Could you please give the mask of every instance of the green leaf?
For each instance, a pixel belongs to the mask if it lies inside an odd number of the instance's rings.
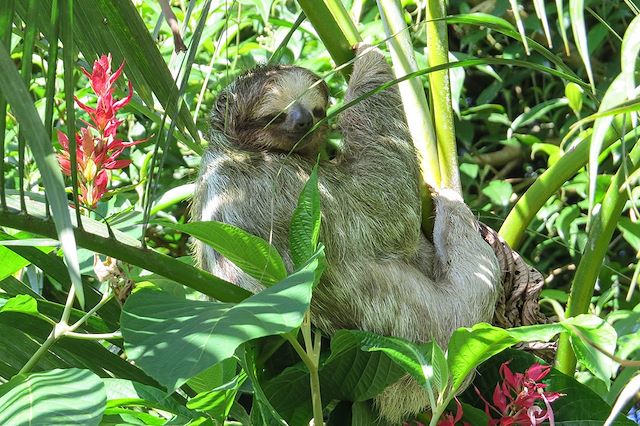
[[[284,425],[288,424],[274,408],[265,394],[259,381],[256,369],[256,350],[254,344],[248,343],[238,349],[238,358],[243,368],[250,380],[253,386],[254,396],[251,416],[252,424],[268,426],[277,425]]]
[[[76,424],[87,425],[98,425],[102,417],[106,402],[106,397],[104,385],[99,377],[90,371],[72,368],[64,370],[59,369],[28,375],[19,375],[0,387],[0,424],[7,425],[18,425],[22,424],[51,426]]]
[[[103,379],[106,391],[107,401],[107,410],[119,407],[123,407],[135,405],[150,406],[171,413],[182,416],[187,419],[199,418],[200,414],[186,408],[173,397],[168,397],[165,391],[158,388],[129,380],[110,378]]]
[[[195,410],[207,412],[208,415],[213,417],[219,422],[224,422],[231,409],[239,389],[243,384],[247,378],[246,372],[242,372],[232,380],[224,384],[209,391],[199,393],[188,402],[187,407]]]
[[[584,16],[584,0],[569,0],[569,7],[571,24],[575,43],[584,64],[592,90],[595,94],[595,87],[590,60]]]
[[[264,336],[286,333],[299,326],[310,303],[312,287],[317,279],[316,273],[323,257],[322,250],[303,268],[279,283],[235,305],[213,302],[178,299],[160,291],[143,289],[131,295],[124,306],[121,321],[126,353],[130,359],[171,391],[175,390],[190,378],[212,365],[231,357],[236,349],[244,342]]]
[[[434,378],[434,373],[431,358],[433,342],[421,345],[417,345],[402,339],[382,336],[373,333],[362,331],[350,331],[351,335],[358,340],[362,350],[367,352],[382,351],[392,360],[410,374],[426,389]]]
[[[616,346],[617,334],[614,328],[604,320],[594,315],[585,315],[587,314],[569,318],[561,323],[571,334],[571,343],[578,360],[597,377],[601,379],[609,389],[610,383],[610,378],[617,368],[617,364],[609,357],[605,355],[585,341],[585,337],[600,348],[609,353],[614,353]]]
[[[382,351],[362,352],[360,339],[353,334],[359,331],[339,330],[331,340],[331,356],[321,364],[319,372],[323,403],[328,404],[331,400],[352,401],[356,402],[369,400],[383,391],[386,387],[400,379],[405,374],[404,370]],[[306,425],[312,417],[312,407],[310,397],[309,374],[308,369],[301,362],[286,369],[280,374],[263,384],[264,392],[275,409],[290,425]]]
[[[163,223],[161,225],[187,233],[212,247],[222,255],[231,261],[252,277],[267,285],[271,285],[285,278],[287,273],[284,263],[276,249],[266,241],[239,228],[225,223],[214,221],[194,222],[185,224],[169,223]]]
[[[636,252],[640,252],[640,223],[635,223],[627,217],[623,216],[619,218],[618,227],[622,233],[624,238],[633,248]]]
[[[547,163],[551,167],[561,156],[561,152],[559,146],[554,144],[546,143],[533,143],[531,150],[531,154],[533,158],[538,152],[543,152],[549,156]]]
[[[488,197],[495,206],[506,207],[509,205],[509,201],[513,193],[512,185],[509,182],[500,180],[495,180],[490,182],[487,186],[482,189],[482,193]]]
[[[512,123],[508,132],[508,137],[510,137],[513,132],[522,127],[530,124],[535,121],[540,119],[552,110],[568,105],[568,100],[564,98],[559,99],[554,99],[543,102],[537,105],[515,118]]]
[[[565,96],[569,103],[570,108],[573,110],[576,115],[579,115],[582,109],[584,96],[584,91],[582,87],[572,82],[568,82],[565,88]]]
[[[12,311],[17,312],[21,312],[26,314],[33,315],[37,316],[39,314],[37,305],[37,301],[32,297],[27,295],[19,295],[7,300],[0,298],[0,313]]]
[[[636,16],[631,22],[626,29],[621,48],[621,77],[626,88],[626,93],[628,97],[635,92],[636,86],[635,80],[636,72],[636,63],[640,49],[640,37],[637,36],[640,32],[640,16]]]
[[[319,237],[321,220],[320,203],[320,195],[318,187],[318,165],[316,164],[313,169],[308,180],[301,193],[295,210],[292,216],[289,237],[289,241],[290,249],[293,261],[296,266],[304,264],[316,251]]]
[[[12,251],[4,246],[0,246],[0,280],[4,279],[30,264],[30,262]]]
[[[489,358],[514,344],[518,343],[517,339],[511,336],[507,330],[497,328],[485,323],[480,323],[471,328],[461,328],[456,330],[453,334],[448,345],[448,363],[452,378],[453,391],[459,389],[473,369]]]

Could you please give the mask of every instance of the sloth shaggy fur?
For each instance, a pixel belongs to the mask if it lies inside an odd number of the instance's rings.
[[[321,240],[326,247],[327,267],[313,295],[311,310],[313,323],[329,335],[340,329],[359,329],[418,342],[435,341],[444,348],[455,328],[491,320],[499,288],[499,266],[492,250],[479,235],[476,218],[455,191],[444,189],[434,194],[435,222],[432,244],[420,231],[421,210],[418,159],[406,127],[401,100],[394,86],[363,100],[341,114],[339,123],[344,146],[337,158],[320,164],[319,177],[322,215]],[[298,67],[276,66],[259,68],[242,75],[219,95],[210,119],[209,147],[204,155],[194,197],[192,215],[195,221],[214,220],[232,224],[272,242],[291,271],[292,263],[288,250],[289,223],[299,195],[315,162],[317,149],[325,138],[322,127],[296,145],[302,135],[289,130],[293,107],[312,113],[314,124],[324,116],[328,100],[327,86],[310,71]],[[386,389],[375,401],[381,415],[394,424],[429,408],[426,391],[407,376]],[[348,102],[392,79],[392,71],[378,49],[360,47],[345,98]],[[196,241],[195,254],[201,267],[252,292],[260,291],[263,287],[211,248]]]

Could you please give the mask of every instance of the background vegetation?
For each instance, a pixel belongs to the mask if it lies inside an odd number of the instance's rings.
[[[215,424],[226,420],[246,424],[305,424],[321,410],[332,424],[373,424],[376,420],[368,400],[407,371],[432,391],[434,416],[419,419],[435,424],[443,412],[457,412],[453,397],[471,371],[484,361],[475,384],[488,401],[499,379],[498,366],[507,359],[514,371],[524,372],[535,360],[530,354],[501,351],[521,341],[547,341],[562,333],[557,363],[548,380],[550,390],[567,394],[553,403],[557,423],[604,422],[614,407],[621,425],[637,403],[640,308],[638,290],[640,240],[637,58],[640,47],[640,3],[636,1],[563,1],[451,0],[446,7],[449,58],[451,97],[461,185],[468,205],[546,277],[540,306],[559,323],[506,330],[483,325],[457,332],[448,349],[409,343],[360,332],[341,332],[330,340],[315,333],[305,319],[312,286],[322,271],[322,249],[317,240],[317,190],[311,180],[294,218],[298,239],[292,246],[300,268],[288,277],[277,255],[263,256],[265,243],[230,227],[188,225],[188,206],[204,142],[208,111],[218,91],[243,70],[268,61],[291,63],[312,69],[328,82],[335,107],[327,119],[335,121],[346,85],[344,74],[333,70],[341,48],[317,34],[350,34],[347,27],[332,31],[330,21],[317,21],[306,2],[253,0],[171,2],[187,51],[175,52],[175,39],[158,3],[137,1],[0,0],[0,149],[4,152],[0,189],[0,424]],[[114,97],[125,98],[130,80],[136,94],[117,116],[123,120],[117,136],[124,141],[144,140],[121,154],[133,162],[111,173],[109,189],[93,209],[67,209],[79,191],[77,180],[64,177],[53,153],[63,151],[57,130],[67,133],[73,154],[74,133],[90,118],[73,101],[73,96],[94,107],[95,98],[81,67],[91,71],[94,61],[107,52],[113,56],[113,70],[125,63]],[[425,88],[430,109],[418,107],[436,125],[441,96],[429,88],[434,55],[428,26],[435,2],[402,2],[401,15],[411,29],[388,32],[375,1],[358,0],[342,2],[360,37],[373,44],[409,36],[420,88]],[[204,239],[248,270],[269,265],[269,290],[241,303],[247,293],[190,265],[188,235]],[[465,420],[475,425],[488,422],[485,405],[472,389],[461,396]],[[255,320],[237,313],[254,308]],[[121,306],[134,284],[139,289]],[[202,301],[201,292],[221,302]],[[447,138],[436,129],[438,143]],[[302,21],[300,5],[310,18]],[[396,2],[378,2],[392,8]]]

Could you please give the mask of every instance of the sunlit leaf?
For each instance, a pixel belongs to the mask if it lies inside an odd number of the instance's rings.
[[[104,385],[99,377],[90,371],[72,368],[64,370],[54,370],[26,375],[18,375],[6,384],[0,386],[0,424],[7,425],[69,425],[73,424],[92,425],[98,425],[102,417],[106,401],[106,397]]]
[[[321,263],[323,255],[321,251],[303,268],[277,284],[235,305],[206,301],[196,301],[176,298],[161,291],[145,289],[136,292],[129,297],[124,307],[121,322],[127,356],[149,374],[172,391],[189,379],[212,365],[231,357],[240,344],[250,340],[269,335],[286,333],[299,326],[310,303],[312,288],[316,280],[316,270]]]

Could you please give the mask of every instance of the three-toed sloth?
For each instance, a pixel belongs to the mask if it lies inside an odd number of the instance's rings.
[[[499,286],[499,266],[492,250],[479,234],[475,217],[455,191],[444,189],[434,194],[435,220],[432,243],[421,234],[420,176],[417,155],[407,130],[399,94],[393,87],[364,99],[341,113],[339,123],[343,138],[343,148],[335,159],[321,163],[319,168],[322,220],[320,239],[326,247],[327,267],[313,295],[311,309],[313,323],[329,335],[339,329],[360,329],[417,342],[436,341],[444,348],[455,328],[491,320]],[[325,129],[321,127],[310,134],[306,134],[326,113],[329,93],[326,84],[308,70],[293,65],[256,68],[239,77],[218,96],[210,120],[209,146],[203,157],[191,214],[194,221],[214,220],[232,224],[272,242],[291,269],[292,263],[288,250],[289,223],[299,195],[316,161],[316,154],[325,137]],[[345,100],[349,102],[391,80],[393,73],[380,51],[362,46],[358,49]],[[427,393],[406,377],[385,390],[376,400],[380,413],[394,423],[428,408]],[[262,286],[210,247],[196,242],[195,253],[200,267],[253,292],[261,291]]]

